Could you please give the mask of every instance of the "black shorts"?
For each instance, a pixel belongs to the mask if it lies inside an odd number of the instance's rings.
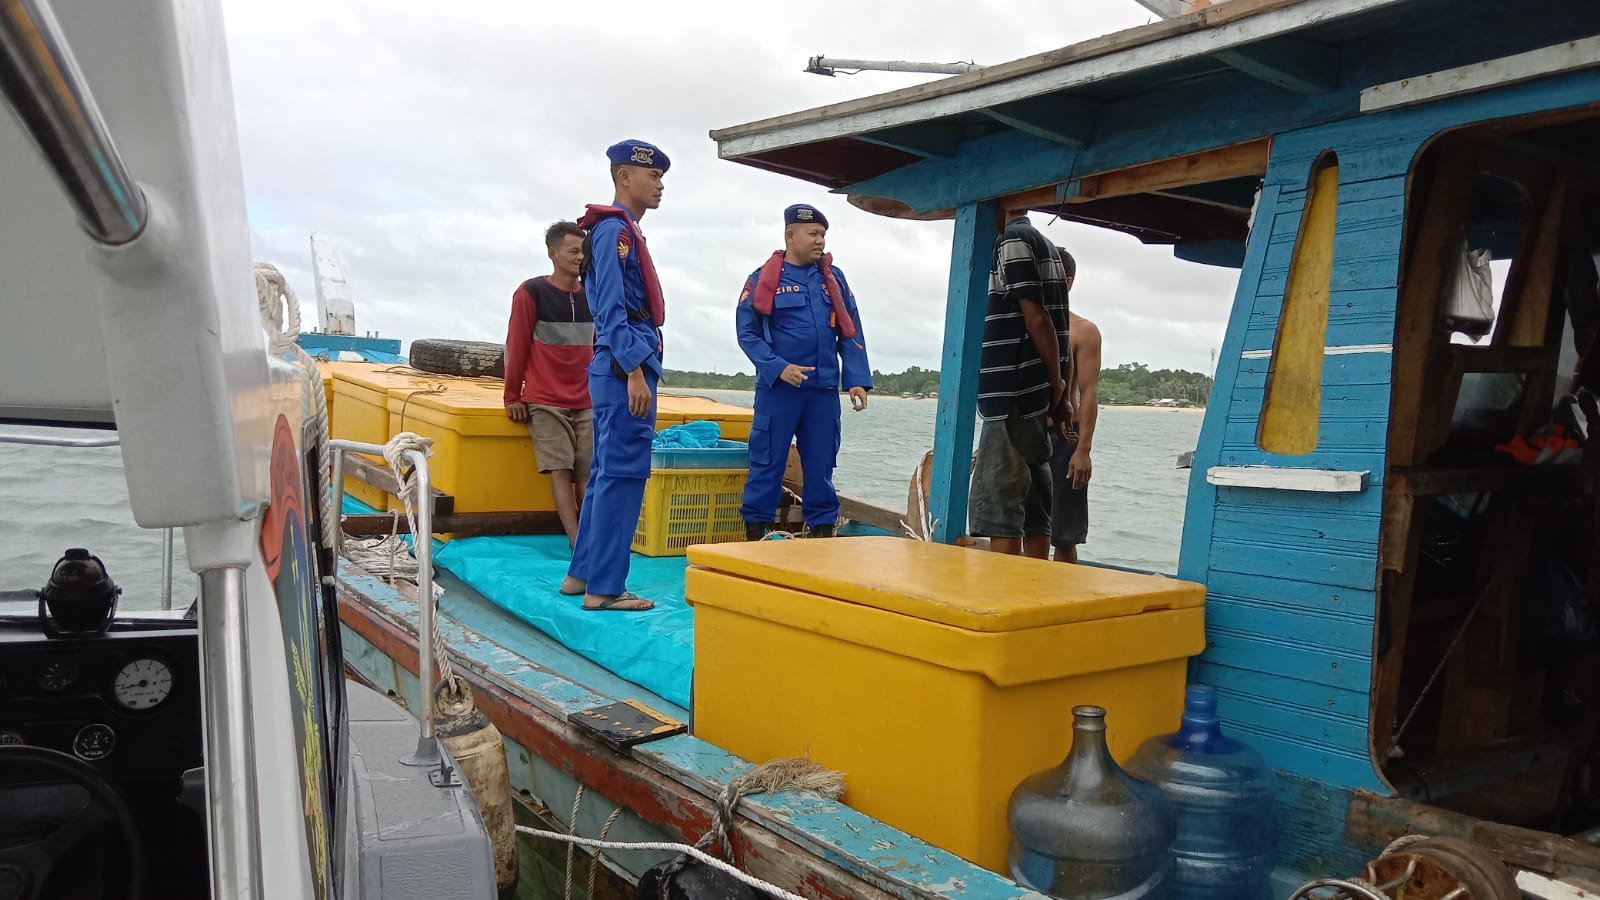
[[[1068,473],[1069,462],[1077,447],[1077,441],[1064,441],[1052,428],[1051,435],[1052,454],[1050,464],[1053,487],[1052,518],[1052,544],[1057,547],[1069,547],[1086,543],[1088,527],[1087,483],[1081,488],[1074,489]]]

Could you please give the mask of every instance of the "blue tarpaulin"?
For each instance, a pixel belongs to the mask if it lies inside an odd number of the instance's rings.
[[[656,432],[651,445],[656,449],[695,448],[714,448],[719,446],[721,434],[720,426],[716,422],[700,420],[670,427]]]
[[[645,612],[585,611],[582,597],[563,596],[558,592],[572,556],[565,535],[526,535],[520,536],[458,538],[447,543],[435,542],[434,561],[494,603],[586,658],[682,707],[688,708],[693,658],[693,612],[684,599],[684,577],[687,563],[684,557],[654,558],[633,554],[628,581],[629,590],[655,602],[655,608]],[[346,494],[342,505],[345,514],[367,514],[377,510]]]
[[[655,602],[655,609],[639,612],[584,610],[582,596],[563,596],[558,592],[571,558],[567,539],[561,535],[460,538],[452,541],[434,555],[437,563],[495,603],[584,657],[682,707],[688,708],[693,660],[693,612],[684,599],[685,558],[678,557],[655,558],[633,555],[628,581],[629,590]]]

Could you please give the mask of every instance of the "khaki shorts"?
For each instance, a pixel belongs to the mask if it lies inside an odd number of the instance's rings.
[[[529,403],[527,427],[531,437],[538,467],[541,474],[559,470],[571,470],[576,481],[582,484],[588,480],[593,450],[592,409],[571,409]]]

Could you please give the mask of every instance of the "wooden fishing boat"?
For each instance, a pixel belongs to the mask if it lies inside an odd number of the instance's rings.
[[[1227,728],[1259,749],[1281,776],[1278,895],[1317,877],[1360,874],[1402,834],[1470,838],[1479,857],[1504,862],[1530,896],[1578,896],[1571,886],[1600,887],[1593,767],[1600,754],[1595,609],[1600,603],[1600,455],[1561,442],[1600,425],[1592,396],[1596,253],[1600,251],[1600,5],[1528,0],[1512,9],[1482,0],[1234,0],[1169,20],[916,87],[714,131],[720,157],[822,185],[875,214],[955,222],[936,441],[925,493],[932,540],[951,545],[963,537],[989,251],[1004,213],[1021,209],[1119,230],[1198,264],[1238,268],[1239,281],[1192,473],[1178,578],[1205,587],[1205,641],[1189,673],[1218,688]],[[695,840],[711,824],[719,792],[748,762],[686,734],[617,754],[571,723],[572,713],[633,697],[673,717],[695,714],[585,663],[472,591],[453,585],[441,608],[455,655],[510,744],[528,814],[594,835],[619,807],[610,833]],[[749,870],[806,896],[1011,897],[1024,893],[1005,878],[830,801],[782,795],[747,800],[732,830],[735,858]],[[340,590],[349,664],[384,690],[415,696],[414,601],[368,575],[346,569]],[[606,857],[619,891],[661,856],[627,853]],[[1469,302],[1491,256],[1504,273],[1504,291],[1484,309]],[[1059,573],[1062,592],[1089,574]]]

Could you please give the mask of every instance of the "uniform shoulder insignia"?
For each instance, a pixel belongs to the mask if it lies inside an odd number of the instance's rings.
[[[631,251],[631,245],[628,239],[624,236],[619,236],[618,240],[617,249],[619,259],[626,259]]]

